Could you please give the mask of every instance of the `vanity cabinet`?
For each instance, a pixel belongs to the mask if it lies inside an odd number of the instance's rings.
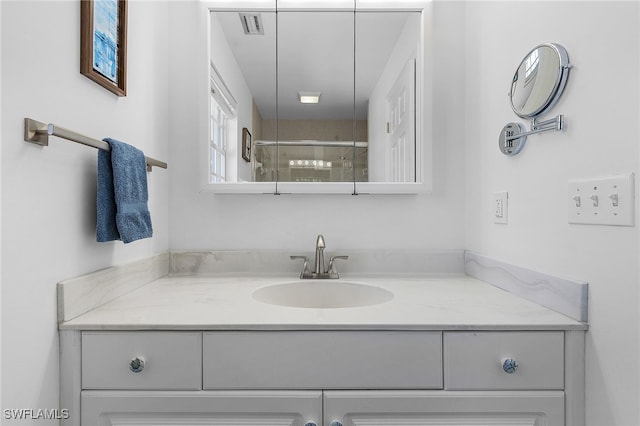
[[[571,364],[579,359],[582,331],[288,331],[62,331],[63,406],[70,407],[71,416],[62,424],[77,425],[247,425],[387,426],[406,425],[578,425],[581,420],[581,372]]]

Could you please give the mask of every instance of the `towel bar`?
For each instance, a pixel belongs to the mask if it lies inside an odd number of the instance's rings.
[[[93,139],[50,123],[46,124],[30,118],[25,118],[24,133],[24,141],[34,143],[43,146],[48,146],[49,136],[54,136],[106,151],[110,151],[109,144],[103,141]],[[167,169],[167,163],[149,157],[145,157],[147,166],[147,171],[151,171],[153,166]]]

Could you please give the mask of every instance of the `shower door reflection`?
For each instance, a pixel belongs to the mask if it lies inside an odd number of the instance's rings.
[[[356,142],[355,147],[353,142],[303,140],[305,141],[281,141],[277,143],[265,141],[257,141],[255,145],[256,159],[267,173],[256,173],[256,181],[268,182],[276,179],[282,182],[346,182],[359,181],[364,182],[368,180],[367,170],[368,151],[366,142]],[[271,170],[271,175],[267,172]]]

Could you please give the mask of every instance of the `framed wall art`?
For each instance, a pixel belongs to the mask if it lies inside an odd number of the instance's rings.
[[[81,6],[81,32],[80,73],[119,96],[126,96],[127,34],[127,0],[80,0]]]
[[[251,134],[248,130],[247,128],[243,128],[242,135],[242,157],[245,161],[250,162],[251,160]]]

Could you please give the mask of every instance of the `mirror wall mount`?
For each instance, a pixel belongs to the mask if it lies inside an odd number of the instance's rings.
[[[515,155],[522,151],[528,135],[554,130],[559,131],[564,129],[564,117],[560,115],[545,121],[537,121],[538,117],[549,110],[557,103],[565,88],[571,66],[566,50],[560,45],[553,43],[546,43],[534,47],[524,58],[518,67],[513,77],[509,96],[513,110],[520,118],[531,118],[531,130],[527,132],[524,126],[518,123],[508,123],[502,130],[499,137],[499,148],[504,155]]]
[[[541,122],[537,122],[535,116],[531,122],[531,130],[527,132],[525,127],[520,123],[511,122],[504,126],[499,137],[499,147],[502,153],[506,155],[515,155],[521,152],[524,147],[528,135],[530,135],[553,130],[560,131],[564,129],[564,115],[557,115],[556,117]]]
[[[519,136],[526,131],[525,127],[520,123],[515,122],[511,122],[503,127],[499,137],[499,147],[502,153],[506,155],[516,155],[522,150],[526,141],[526,136]]]

